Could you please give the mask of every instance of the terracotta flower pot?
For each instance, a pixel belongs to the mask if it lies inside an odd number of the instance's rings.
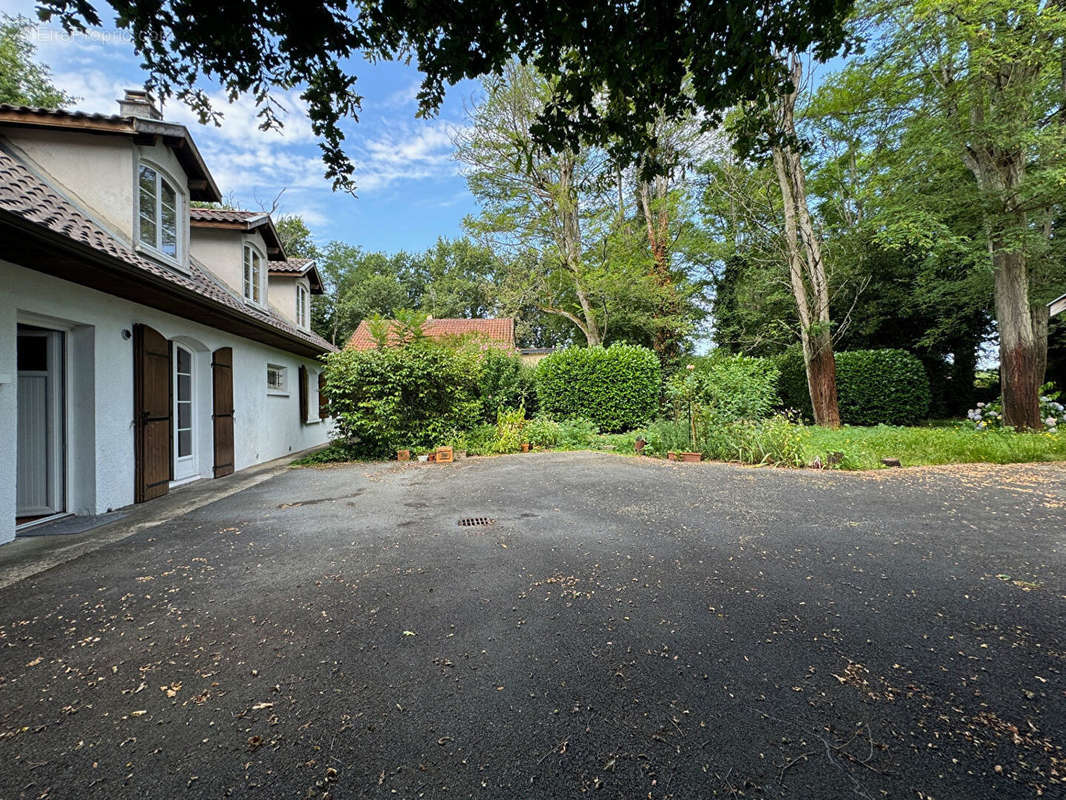
[[[679,454],[681,462],[700,462],[702,459],[702,454],[699,452],[683,452]]]
[[[668,459],[672,461],[677,461],[678,459],[677,453],[673,451],[669,451],[667,455]]]
[[[643,453],[643,451],[647,443],[643,438],[637,438],[634,442],[634,447],[635,451],[638,455]]]
[[[526,453],[530,452],[531,447],[530,443],[526,442],[521,444],[521,452]]]
[[[432,463],[436,461],[436,454],[433,452],[427,454],[427,461]]]
[[[397,451],[397,461],[409,461],[411,456],[410,449],[401,449]]]
[[[454,458],[453,448],[449,446],[445,446],[443,447],[438,447],[436,451],[436,462],[441,463],[452,463]]]

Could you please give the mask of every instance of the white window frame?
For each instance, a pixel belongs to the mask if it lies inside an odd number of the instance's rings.
[[[186,192],[181,183],[166,169],[149,159],[137,158],[134,167],[133,239],[138,250],[145,252],[157,259],[187,271],[186,263],[188,220],[188,200]],[[142,168],[151,169],[155,174],[155,206],[153,210],[153,219],[156,230],[155,242],[148,242],[141,239],[141,195],[140,176]],[[175,191],[175,255],[166,254],[161,248],[162,216],[161,186],[164,181]]]
[[[246,302],[262,307],[266,307],[266,267],[267,261],[265,256],[258,246],[252,242],[246,240],[243,245],[242,254],[242,293]],[[259,261],[257,277],[252,261],[252,257],[258,257]],[[258,279],[252,281],[249,276],[250,269],[253,277]],[[254,296],[258,291],[258,297]]]
[[[304,421],[305,424],[316,424],[322,421],[319,415],[319,397],[318,380],[320,371],[312,368],[306,368],[307,383],[307,417]]]
[[[309,328],[309,299],[310,295],[309,290],[302,282],[298,282],[296,286],[296,320],[297,326],[305,330]]]
[[[174,342],[173,351],[173,410],[173,437],[174,475],[176,481],[188,480],[196,476],[197,460],[198,456],[196,414],[197,404],[196,390],[196,354],[190,347]],[[179,421],[179,406],[180,402],[188,402],[190,415],[189,419],[190,453],[181,457],[179,449],[180,434]],[[179,391],[179,376],[186,373],[179,373],[179,351],[184,351],[189,356],[189,401],[181,401]]]
[[[267,378],[267,394],[275,396],[289,396],[289,391],[288,370],[286,366],[272,363],[266,364]],[[278,385],[272,385],[270,375],[272,371],[276,371],[280,379]]]

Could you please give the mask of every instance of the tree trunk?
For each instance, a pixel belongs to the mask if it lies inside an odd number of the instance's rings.
[[[663,325],[662,320],[678,315],[679,305],[673,279],[670,271],[668,194],[669,188],[666,177],[655,177],[652,182],[639,181],[637,193],[639,208],[644,221],[652,263],[652,278],[660,293],[657,304],[655,315],[660,324],[653,337],[653,349],[664,363],[676,360],[680,354],[680,335],[672,326]]]
[[[1028,278],[1024,254],[1001,247],[996,247],[994,242],[993,259],[995,271],[995,305],[1000,344],[1000,367],[1005,425],[1024,430],[1042,427],[1039,412],[1039,389],[1042,379],[1040,350],[1036,341],[1028,296]]]
[[[581,266],[583,255],[579,202],[573,180],[575,166],[572,158],[562,157],[561,161],[558,188],[558,196],[555,200],[558,216],[558,244],[567,268],[572,274],[575,293],[582,312],[584,324],[578,326],[586,336],[588,347],[602,345],[602,336],[596,316],[581,279]]]
[[[824,427],[837,428],[841,425],[837,395],[835,361],[833,354],[828,282],[818,236],[814,229],[807,202],[804,170],[800,156],[795,147],[794,107],[802,75],[802,62],[793,54],[790,58],[792,91],[781,96],[777,124],[783,141],[772,149],[773,160],[782,196],[790,281],[797,305],[808,385],[815,423]]]
[[[816,424],[836,429],[841,425],[837,394],[835,360],[832,348],[831,337],[827,331],[814,336],[805,336],[804,347],[804,357],[813,412]]]
[[[1030,311],[1036,355],[1035,374],[1038,387],[1043,385],[1046,380],[1048,353],[1048,330],[1050,318],[1048,305],[1042,303],[1035,303],[1030,306]]]

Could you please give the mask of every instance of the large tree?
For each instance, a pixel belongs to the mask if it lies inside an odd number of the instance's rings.
[[[55,109],[70,105],[76,99],[53,84],[49,69],[35,60],[36,49],[29,35],[35,26],[23,17],[12,17],[5,14],[0,16],[0,103]]]
[[[493,0],[313,0],[297,4],[278,0],[109,0],[116,25],[129,31],[151,77],[150,86],[163,98],[178,95],[208,120],[219,118],[201,84],[204,77],[220,82],[229,95],[251,93],[259,105],[264,126],[281,122],[271,91],[298,86],[323,147],[328,176],[349,188],[353,167],[343,150],[342,119],[357,116],[362,106],[349,60],[358,53],[373,59],[410,59],[425,76],[419,96],[421,114],[431,114],[439,107],[448,84],[501,72],[514,55],[535,65],[542,73],[560,76],[534,130],[538,142],[560,149],[589,141],[611,146],[618,158],[634,160],[647,151],[653,123],[663,115],[674,120],[696,111],[713,124],[717,114],[780,83],[783,73],[775,53],[793,50],[829,57],[845,39],[842,23],[852,0],[729,0],[713,5],[695,0],[576,0],[564,3],[518,0],[502,4]],[[43,19],[58,18],[68,30],[101,25],[101,16],[89,0],[39,0]]]
[[[852,126],[862,124],[864,117],[894,133],[901,149],[923,170],[939,169],[948,161],[969,177],[936,197],[941,209],[954,215],[962,197],[980,214],[979,227],[968,236],[975,259],[980,255],[993,276],[995,320],[998,335],[1005,422],[1020,428],[1040,428],[1038,398],[1046,361],[1047,319],[1045,304],[1054,276],[1062,274],[1062,189],[1066,170],[1066,6],[1039,0],[927,0],[909,5],[877,1],[864,6],[862,19],[877,33],[869,57],[851,66],[837,82]],[[893,227],[914,226],[914,208],[927,211],[927,203],[898,204]],[[960,233],[953,240],[962,247],[967,237]]]

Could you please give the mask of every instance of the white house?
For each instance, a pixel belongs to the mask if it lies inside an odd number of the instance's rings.
[[[222,197],[186,128],[162,120],[145,92],[127,92],[116,117],[0,105],[0,543],[13,539],[18,528],[65,514],[94,515],[160,496],[178,483],[215,477],[327,442],[329,422],[319,403],[320,355],[334,348],[310,329],[310,296],[323,290],[313,262],[288,259],[268,214],[192,207],[194,201],[218,202]]]

